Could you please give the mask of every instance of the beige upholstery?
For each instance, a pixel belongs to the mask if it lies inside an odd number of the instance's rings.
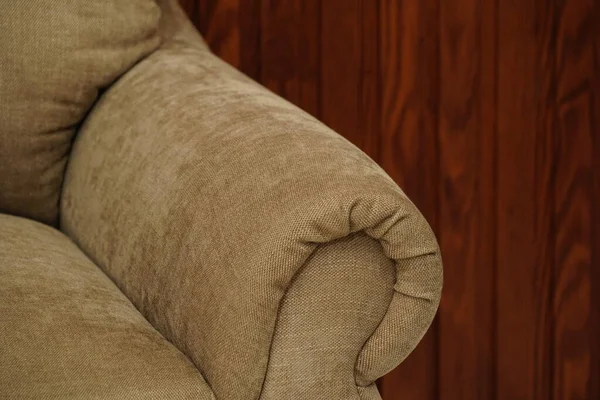
[[[99,90],[110,84],[137,61],[158,46],[159,38],[157,32],[160,10],[152,0],[105,0],[101,1],[77,0],[62,1],[50,0],[0,0],[0,139],[0,212],[24,216],[54,225],[58,222],[58,203],[64,172],[75,131],[96,99]]]
[[[161,336],[141,315],[109,279],[64,235],[54,229],[28,219],[0,214],[0,399],[30,400],[49,399],[213,399],[211,392],[200,374],[183,354]]]
[[[261,399],[270,400],[289,398],[298,399],[356,399],[363,387],[356,386],[355,362],[364,344],[380,322],[391,300],[395,275],[394,263],[384,255],[379,243],[360,232],[318,247],[305,263],[290,285],[281,303],[271,346],[266,378],[262,388]]]
[[[162,16],[157,30],[163,44],[112,84],[87,115],[74,142],[62,188],[60,227],[99,269],[103,271],[160,334],[188,357],[218,399],[378,399],[375,380],[399,364],[419,342],[432,320],[438,306],[442,281],[442,268],[437,243],[426,221],[387,174],[359,149],[309,115],[265,89],[214,56],[173,1],[160,0]]]

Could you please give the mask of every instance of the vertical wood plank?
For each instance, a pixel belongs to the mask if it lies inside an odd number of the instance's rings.
[[[440,209],[439,224],[441,228],[439,239],[446,269],[444,290],[439,319],[440,338],[439,361],[440,399],[493,399],[494,329],[494,289],[495,151],[495,3],[476,0],[463,0],[450,3],[440,1],[440,117],[439,121],[441,194],[439,198]]]
[[[598,71],[594,62],[594,24],[599,23],[594,18],[593,0],[568,0],[559,3],[556,48],[557,155],[558,163],[555,191],[554,226],[558,228],[555,252],[555,294],[553,306],[555,315],[553,389],[554,399],[588,399],[600,397],[598,393],[593,394],[590,380],[599,378],[591,376],[593,341],[599,340],[594,336],[592,307],[600,307],[592,303],[591,286],[593,276],[592,267],[592,201],[593,173],[592,167],[594,124],[594,90],[592,83]]]
[[[198,7],[198,16],[197,18],[200,30],[212,50],[220,57],[234,66],[239,68],[240,64],[240,35],[238,22],[239,0],[199,0]]]
[[[321,12],[320,35],[321,48],[320,61],[321,66],[320,111],[320,119],[325,123],[358,146],[363,148],[363,137],[358,129],[359,123],[358,115],[360,102],[359,97],[360,80],[361,40],[360,9],[358,0],[328,0],[320,2]]]
[[[595,72],[591,79],[592,87],[592,109],[593,117],[592,121],[593,147],[592,169],[593,173],[592,192],[593,207],[592,238],[591,301],[591,333],[592,337],[591,360],[592,360],[590,373],[589,390],[591,398],[600,398],[600,272],[600,206],[600,161],[600,24],[596,23],[592,25],[593,55],[593,64]],[[592,16],[594,21],[600,21],[600,1],[595,1]]]
[[[380,24],[381,112],[381,153],[380,162],[386,170],[402,187],[421,210],[430,223],[435,227],[438,201],[435,196],[438,186],[438,154],[437,131],[439,64],[437,32],[438,20],[437,2],[431,1],[415,2],[411,1],[381,0]]]
[[[551,398],[552,344],[552,273],[554,241],[554,227],[552,223],[555,176],[554,144],[552,139],[554,86],[553,81],[554,58],[552,48],[554,43],[552,2],[544,0],[530,1],[504,0],[498,2],[498,136],[497,305],[497,400],[526,399],[546,400]]]
[[[435,229],[437,225],[438,156],[437,135],[438,83],[439,64],[438,49],[438,12],[437,1],[380,0],[379,40],[380,44],[381,115],[380,163],[415,203]],[[385,400],[409,399],[414,400],[432,400],[438,398],[437,351],[437,321],[432,327],[412,354],[395,370],[382,379],[380,388]]]
[[[317,1],[289,0],[263,0],[261,17],[262,21],[261,51],[262,65],[261,82],[270,89],[302,108],[313,115],[318,117],[319,102],[319,29],[320,9]]]
[[[261,41],[262,33],[261,4],[260,0],[239,0],[239,6],[238,23],[240,35],[239,43],[239,69],[250,77],[257,81],[261,80],[262,56]]]
[[[361,139],[362,149],[375,160],[379,162],[381,126],[380,128],[381,106],[380,92],[381,88],[379,57],[380,52],[378,28],[379,24],[380,1],[364,0],[359,0],[360,29],[361,41],[360,46],[361,50],[359,79],[358,130]]]
[[[258,80],[260,73],[260,13],[259,0],[197,0],[196,13],[196,18],[192,18],[212,50],[220,57],[243,72]]]
[[[378,59],[378,15],[379,3],[368,0],[329,0],[320,2],[321,13],[320,30],[320,105],[319,116],[322,121],[358,146],[373,158],[378,159],[379,136]]]
[[[179,0],[179,2],[181,6],[185,11],[192,22],[196,25],[198,25],[198,23],[197,19],[198,15],[197,10],[198,0]]]
[[[208,33],[210,22],[214,15],[214,11],[216,4],[221,0],[193,0],[195,4],[194,11],[195,9],[195,15],[191,16],[190,17],[193,22],[198,30],[200,31],[204,38],[208,43]],[[186,1],[193,1],[191,0],[183,0]],[[213,43],[215,40],[213,37]]]

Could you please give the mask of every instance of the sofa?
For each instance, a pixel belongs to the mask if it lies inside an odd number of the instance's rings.
[[[425,334],[438,308],[442,284],[442,264],[436,239],[425,219],[392,179],[361,150],[311,116],[271,92],[213,55],[175,0],[108,0],[102,1],[0,0],[0,281],[0,399],[213,399],[224,400],[341,399],[380,400],[376,381],[405,359]]]

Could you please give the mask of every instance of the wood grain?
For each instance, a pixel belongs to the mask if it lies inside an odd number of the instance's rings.
[[[213,51],[226,61],[236,67],[240,68],[240,34],[238,17],[239,13],[239,0],[200,0],[197,9],[198,14],[195,19],[196,20],[201,32]]]
[[[437,225],[438,209],[438,149],[437,126],[439,61],[437,24],[438,20],[437,2],[429,2],[385,0],[380,2],[379,49],[381,109],[381,144],[379,162],[421,210],[435,230]],[[437,320],[414,352],[395,370],[383,379],[381,389],[383,397],[387,400],[409,399],[426,400],[438,398],[438,372],[437,353],[438,335]]]
[[[261,42],[262,34],[261,30],[262,24],[261,4],[260,0],[240,0],[239,4],[238,23],[240,35],[239,44],[239,69],[252,78],[256,80],[261,80],[261,68],[264,64],[262,62],[262,53]]]
[[[360,5],[358,0],[331,0],[320,2],[321,12],[320,37],[321,89],[320,94],[321,100],[320,119],[333,129],[339,132],[359,147],[363,147],[363,138],[365,137],[359,129],[360,86],[361,78],[360,70],[361,62],[361,30]]]
[[[497,399],[550,399],[552,360],[552,297],[554,242],[554,226],[552,220],[554,205],[555,167],[553,133],[554,119],[554,96],[553,11],[550,1],[537,1],[505,0],[498,3],[498,170],[497,269],[496,273],[497,307],[497,380],[496,387]]]
[[[380,156],[381,118],[381,105],[380,92],[381,88],[380,69],[380,55],[379,34],[378,30],[380,14],[380,1],[364,0],[359,0],[360,45],[361,49],[359,72],[360,80],[359,84],[358,123],[357,131],[361,137],[361,149],[371,156],[374,160],[378,161]]]
[[[197,24],[198,12],[197,8],[198,6],[198,1],[196,0],[180,0],[179,2],[182,7],[186,12],[192,21],[196,24]]]
[[[261,81],[264,85],[315,116],[319,116],[319,73],[320,69],[319,62],[320,53],[319,30],[320,10],[317,3],[313,1],[309,2],[298,0],[263,0],[261,17],[262,23],[261,48],[262,48],[261,61],[262,66]]]
[[[590,386],[592,343],[594,339],[591,323],[591,308],[599,305],[591,303],[592,255],[592,241],[591,223],[593,202],[592,198],[593,116],[593,77],[599,71],[594,69],[594,43],[592,34],[595,24],[592,1],[564,1],[556,11],[557,21],[556,49],[557,155],[557,171],[554,214],[557,237],[555,251],[555,292],[553,305],[555,317],[554,336],[553,389],[554,399],[590,399],[599,397],[592,395]]]
[[[591,34],[593,49],[593,68],[595,72],[591,77],[592,95],[592,108],[591,131],[593,135],[592,180],[592,236],[591,251],[592,255],[591,272],[591,308],[590,323],[591,345],[591,363],[589,383],[590,398],[600,398],[600,205],[600,77],[600,24],[596,23],[592,27]],[[600,1],[595,1],[591,15],[595,21],[600,21]]]
[[[495,145],[495,4],[489,1],[486,8],[479,0],[462,0],[450,3],[440,2],[440,106],[439,110],[440,172],[441,197],[439,221],[440,231],[439,238],[445,265],[452,271],[445,274],[445,286],[440,313],[439,378],[440,382],[439,399],[493,399],[494,331],[494,291]]]
[[[220,57],[229,63],[255,79],[259,79],[261,62],[260,55],[260,7],[259,0],[198,0],[195,9],[195,14],[192,19],[206,40],[212,50]],[[188,4],[186,9],[192,9]]]

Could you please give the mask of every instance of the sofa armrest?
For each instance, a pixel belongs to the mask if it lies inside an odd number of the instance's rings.
[[[388,259],[392,274],[365,281],[361,288],[376,293],[376,323],[357,324],[354,328],[363,339],[349,351],[357,398],[373,398],[374,380],[396,367],[416,345],[431,323],[440,299],[442,270],[436,239],[423,217],[387,174],[359,149],[306,113],[266,90],[213,55],[191,36],[172,38],[118,81],[101,98],[78,133],[69,162],[61,203],[61,227],[117,284],[143,314],[166,337],[193,360],[218,398],[229,400],[259,398],[265,382],[283,299],[319,249],[358,235],[376,243],[380,260],[364,254],[365,262],[355,263],[352,268],[360,270],[370,258],[378,266]],[[340,279],[331,298],[317,284],[314,292],[299,303],[309,307],[335,297],[335,292],[345,291],[344,269],[337,271]],[[354,312],[360,314],[362,305],[356,303]],[[294,328],[310,331],[310,325]]]

